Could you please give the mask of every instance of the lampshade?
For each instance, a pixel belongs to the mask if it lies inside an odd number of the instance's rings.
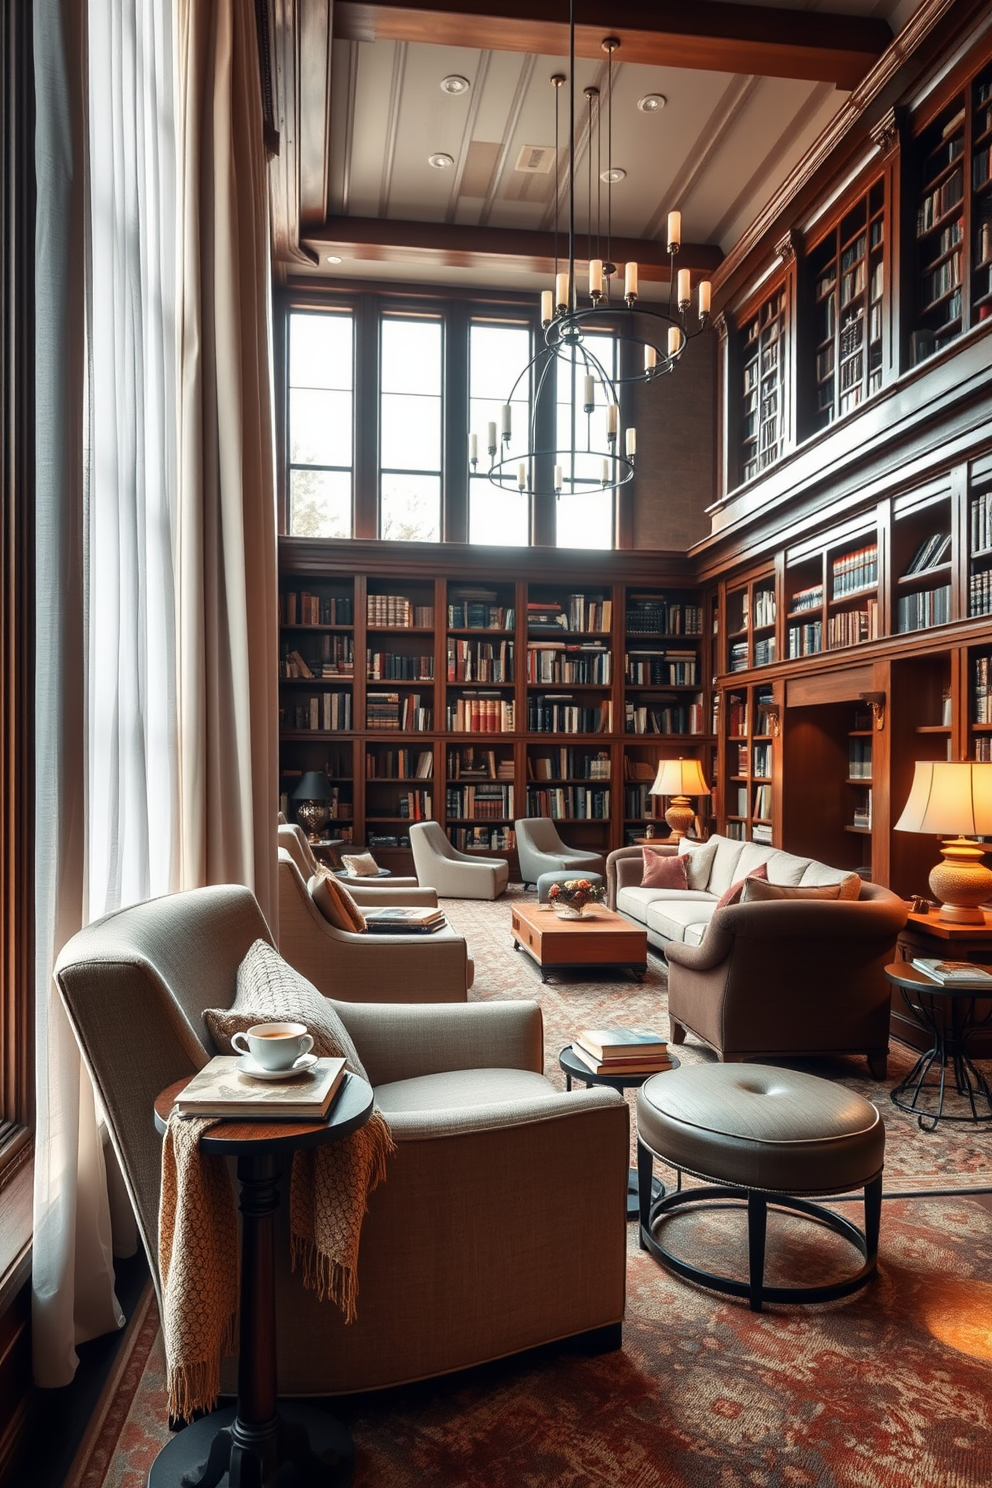
[[[682,759],[660,760],[655,780],[650,789],[649,794],[671,796],[687,796],[710,795],[710,789],[704,778],[699,760],[694,758]]]
[[[298,785],[292,793],[294,800],[312,800],[323,801],[332,799],[332,790],[327,775],[321,771],[307,771],[302,776]]]
[[[992,763],[921,761],[916,763],[913,783],[904,809],[894,830],[962,836],[981,836],[992,833]]]

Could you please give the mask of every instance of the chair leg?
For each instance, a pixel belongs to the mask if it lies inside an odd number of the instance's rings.
[[[885,1081],[887,1072],[887,1053],[881,1053],[867,1054],[867,1061],[870,1073],[873,1079],[877,1081]]]
[[[678,1045],[684,1044],[686,1039],[686,1030],[684,1026],[670,1018],[670,1040],[673,1044]]]
[[[638,1139],[637,1148],[638,1198],[639,1220],[639,1242],[642,1249],[646,1248],[644,1244],[643,1235],[649,1228],[652,1199],[653,1177],[653,1153]]]
[[[763,1193],[750,1191],[748,1195],[748,1244],[749,1266],[749,1305],[751,1311],[758,1312],[762,1310],[767,1215],[767,1200]]]
[[[865,1185],[864,1201],[865,1225],[866,1263],[872,1263],[877,1260],[879,1240],[882,1197],[882,1174]]]

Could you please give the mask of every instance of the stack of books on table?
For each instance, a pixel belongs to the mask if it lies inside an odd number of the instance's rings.
[[[378,934],[384,932],[409,933],[432,933],[442,928],[447,923],[442,910],[425,906],[402,907],[398,906],[362,908],[368,931]]]
[[[914,958],[912,965],[935,981],[945,986],[986,987],[992,992],[992,973],[984,968],[970,962],[925,958]]]
[[[595,1074],[622,1076],[654,1073],[672,1068],[673,1064],[666,1041],[655,1031],[643,1028],[610,1027],[601,1029],[584,1030],[574,1037],[572,1045],[573,1054]]]
[[[174,1110],[179,1116],[212,1118],[305,1119],[320,1120],[326,1116],[345,1078],[345,1059],[336,1057],[319,1058],[296,1073],[285,1072],[284,1078],[277,1080],[253,1076],[246,1067],[247,1056],[214,1056],[188,1083],[175,1099]]]

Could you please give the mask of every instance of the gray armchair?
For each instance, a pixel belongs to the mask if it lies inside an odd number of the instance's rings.
[[[521,819],[515,822],[516,847],[522,880],[526,888],[528,883],[536,884],[541,875],[551,872],[580,874],[584,871],[603,874],[604,860],[602,854],[583,852],[569,847],[560,838],[554,821],[547,817]]]
[[[365,903],[408,905],[436,905],[438,896],[420,888],[415,877],[391,876],[382,880],[376,878],[347,875],[343,877],[351,894]],[[298,825],[279,824],[277,831],[277,846],[287,851],[296,863],[305,882],[326,868],[317,860],[303,831]],[[375,897],[367,898],[370,893]]]
[[[276,1263],[279,1386],[284,1395],[346,1393],[406,1383],[577,1335],[600,1348],[618,1346],[624,1307],[628,1111],[622,1097],[604,1088],[561,1093],[543,1076],[542,1017],[536,1004],[520,1001],[448,1006],[392,1006],[334,1003],[357,1046],[397,1145],[384,1183],[371,1195],[360,1241],[358,1319],[347,1327],[335,1305],[318,1301],[290,1269],[285,1199],[277,1220]],[[168,896],[117,912],[77,933],[63,948],[54,974],[104,1110],[157,1288],[161,1143],[152,1120],[154,1097],[172,1082],[194,1073],[213,1051],[202,1023],[203,1008],[233,1004],[239,963],[255,939],[272,940],[249,890],[232,884]],[[234,1360],[226,1361],[222,1388],[233,1390]]]
[[[495,900],[505,890],[509,876],[509,864],[504,860],[476,856],[456,850],[439,824],[433,821],[413,823],[410,828],[410,843],[419,885],[433,887],[442,897]]]
[[[278,947],[282,956],[324,995],[352,1001],[397,1002],[438,1002],[465,1001],[475,976],[466,940],[447,925],[432,934],[356,933],[333,926],[320,911],[290,854],[280,848],[278,865],[279,911]],[[362,908],[393,901],[389,890],[371,887],[355,899]],[[403,902],[408,904],[413,891],[407,890]],[[429,897],[436,904],[436,894]]]

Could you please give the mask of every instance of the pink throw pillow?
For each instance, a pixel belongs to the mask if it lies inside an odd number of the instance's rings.
[[[730,886],[719,899],[715,908],[719,909],[740,902],[745,883],[750,879],[758,879],[767,880],[767,864],[761,864],[743,879],[738,881]]]
[[[682,890],[688,889],[687,866],[687,857],[683,855],[673,855],[661,854],[650,848],[643,847],[643,871],[641,887],[646,887]]]

